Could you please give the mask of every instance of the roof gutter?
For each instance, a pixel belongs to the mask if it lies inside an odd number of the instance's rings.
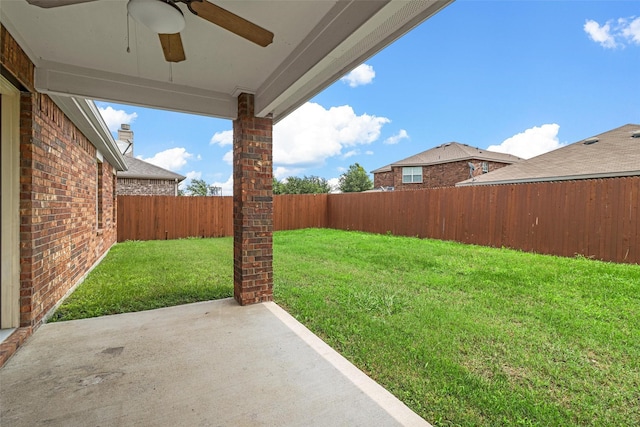
[[[481,185],[499,185],[514,184],[531,183],[544,182],[563,181],[578,180],[593,179],[612,178],[634,176],[640,175],[640,170],[635,171],[626,171],[610,173],[609,172],[593,174],[575,175],[556,177],[532,178],[515,179],[509,180],[486,181],[482,182],[476,181],[463,181],[454,185],[457,187]]]
[[[131,174],[127,173],[123,175],[118,173],[118,178],[129,179],[143,179],[150,180],[173,181],[182,182],[187,178],[185,176],[177,175],[172,177],[166,176],[152,176],[140,174]]]
[[[105,122],[93,101],[85,98],[50,94],[51,99],[57,104],[64,113],[89,140],[98,150],[109,163],[118,171],[126,171],[128,168],[124,157],[120,152],[114,139]]]

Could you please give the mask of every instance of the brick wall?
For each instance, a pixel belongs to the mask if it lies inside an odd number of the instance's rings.
[[[374,173],[374,188],[387,187],[394,187],[395,183],[394,182],[394,171],[390,171],[386,172]]]
[[[21,246],[21,326],[33,326],[39,323],[43,317],[88,270],[116,240],[116,227],[114,214],[113,167],[105,162],[99,165],[96,158],[96,149],[47,95],[24,93],[21,98],[20,188]]]
[[[11,76],[33,93],[34,89],[34,66],[22,49],[4,27],[0,24],[0,61],[5,68],[10,72]]]
[[[234,256],[234,296],[240,305],[244,305],[272,300],[273,273],[272,263],[273,204],[272,181],[272,119],[254,117],[254,95],[243,93],[238,98],[238,117],[233,124],[234,137],[233,154],[234,197],[233,202]]]
[[[173,180],[160,180],[146,179],[124,178],[117,178],[117,195],[155,195],[176,196],[176,182]]]
[[[402,167],[392,167],[392,173],[395,190],[410,190],[426,188],[435,188],[455,186],[455,184],[469,178],[469,162],[473,163],[475,167],[474,176],[482,174],[482,160],[465,160],[463,161],[453,162],[427,166],[423,166],[423,183],[416,183],[402,184]],[[489,171],[492,171],[508,165],[508,164],[496,162],[487,162],[489,167]]]
[[[95,148],[48,96],[36,93],[33,87],[34,65],[4,27],[0,27],[0,58],[9,78],[21,85],[20,114],[20,328],[0,345],[0,367],[42,321],[47,312],[76,284],[81,280],[91,267],[116,241],[116,213],[114,168],[106,161],[99,166]],[[101,227],[97,227],[99,210]]]

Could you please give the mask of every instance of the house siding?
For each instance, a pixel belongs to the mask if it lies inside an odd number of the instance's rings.
[[[423,176],[423,183],[409,183],[407,184],[402,182],[402,166],[393,166],[391,172],[384,172],[380,174],[374,174],[374,180],[376,187],[379,187],[378,182],[387,182],[391,181],[393,184],[382,184],[385,186],[392,186],[397,190],[413,190],[427,188],[431,188],[450,187],[461,181],[465,180],[469,178],[469,163],[473,163],[475,167],[474,176],[482,175],[482,166],[483,160],[472,159],[433,165],[422,166]],[[487,161],[490,172],[510,164],[490,161]],[[379,181],[377,181],[378,175],[382,175]],[[392,180],[387,176],[392,175]]]
[[[20,238],[20,326],[10,337],[0,344],[0,367],[17,348],[43,321],[48,312],[81,280],[116,241],[115,168],[105,160],[99,165],[97,150],[92,144],[50,98],[33,90],[33,64],[7,31],[1,27],[2,35],[0,52],[3,67],[21,87],[20,104],[20,131],[19,160],[20,186],[19,190]]]
[[[176,184],[175,180],[148,179],[126,178],[117,178],[117,195],[153,195],[176,196]]]

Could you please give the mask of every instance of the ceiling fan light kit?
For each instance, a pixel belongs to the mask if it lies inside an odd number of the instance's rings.
[[[128,13],[137,21],[159,34],[173,34],[178,33],[184,29],[185,25],[185,20],[183,14],[179,8],[169,0],[130,0],[127,5]]]
[[[127,13],[137,21],[158,34],[166,62],[178,62],[186,60],[180,32],[185,28],[186,22],[182,11],[175,3],[184,3],[191,13],[203,19],[262,47],[266,47],[273,42],[274,34],[258,25],[206,0],[129,0],[127,4]],[[91,2],[96,0],[25,0],[31,4],[45,9]]]

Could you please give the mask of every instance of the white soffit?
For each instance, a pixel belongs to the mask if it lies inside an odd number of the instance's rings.
[[[190,13],[183,3],[179,5],[185,16],[186,26],[181,34],[187,60],[172,65],[164,61],[157,35],[126,16],[126,0],[102,0],[48,9],[30,5],[24,0],[0,0],[0,20],[36,65],[36,88],[41,92],[59,96],[74,96],[231,119],[235,118],[237,111],[236,95],[242,91],[256,94],[256,115],[265,116],[271,114],[278,121],[362,62],[454,0],[325,0],[274,1],[260,0],[212,0],[210,1],[274,32],[274,43],[265,48],[259,47]]]

